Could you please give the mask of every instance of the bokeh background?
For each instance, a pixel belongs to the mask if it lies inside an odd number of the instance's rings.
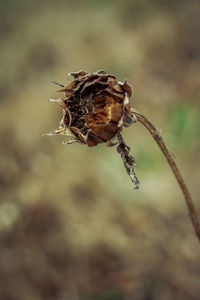
[[[41,136],[57,127],[63,112],[57,105],[48,103],[47,99],[55,95],[57,88],[50,80],[67,83],[71,80],[66,74],[82,69],[93,72],[103,68],[122,81],[126,78],[133,88],[132,106],[143,113],[159,128],[170,150],[177,155],[176,161],[189,187],[200,215],[200,183],[199,179],[200,149],[200,104],[200,2],[184,0],[126,0],[44,1],[0,0],[0,96],[0,189],[0,300],[93,300],[103,300],[200,299],[200,249],[188,216],[188,212],[179,188],[168,166],[152,138],[139,123],[123,131],[124,138],[130,147],[137,162],[136,171],[141,183],[140,189],[135,192],[116,149],[102,145],[92,148],[78,144],[63,146],[64,137],[47,137]]]

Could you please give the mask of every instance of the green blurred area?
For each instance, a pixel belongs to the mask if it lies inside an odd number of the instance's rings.
[[[0,136],[1,140],[0,179],[1,195],[0,200],[0,300],[49,300],[53,299],[66,300],[99,300],[200,299],[200,263],[199,246],[188,217],[188,213],[177,184],[158,148],[149,134],[137,123],[122,132],[137,162],[136,171],[141,183],[140,191],[135,191],[124,169],[120,158],[115,149],[102,145],[92,148],[75,144],[63,147],[63,137],[43,137],[43,133],[49,132],[58,126],[62,113],[59,107],[46,101],[56,93],[57,88],[50,80],[66,83],[71,80],[66,74],[83,69],[92,73],[102,68],[116,75],[117,79],[122,81],[126,78],[133,87],[132,106],[146,115],[160,131],[170,150],[177,155],[176,161],[188,185],[200,213],[199,195],[200,133],[199,105],[200,91],[200,40],[199,36],[200,16],[200,1],[129,0],[44,1],[0,0],[0,31],[1,39],[0,56],[1,60],[0,77]]]

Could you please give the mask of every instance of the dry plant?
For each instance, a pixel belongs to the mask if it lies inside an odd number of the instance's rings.
[[[95,146],[100,143],[106,143],[107,146],[113,146],[117,145],[117,150],[121,157],[127,173],[130,177],[136,189],[139,189],[139,181],[135,173],[135,159],[130,153],[130,149],[126,144],[122,137],[121,133],[123,126],[128,127],[138,121],[148,130],[160,148],[171,168],[174,174],[184,196],[189,212],[190,217],[197,237],[200,243],[200,227],[196,210],[191,196],[180,172],[173,158],[171,153],[167,148],[160,133],[150,121],[142,114],[130,107],[130,98],[132,94],[132,88],[126,81],[122,82],[117,81],[114,75],[107,74],[105,70],[100,70],[95,73],[89,73],[85,71],[74,72],[69,74],[75,79],[67,85],[60,84],[54,81],[52,82],[62,87],[58,92],[64,92],[64,98],[58,99],[49,99],[49,101],[56,102],[63,108],[63,116],[58,128],[47,135],[51,136],[56,134],[68,136],[69,140],[63,144],[70,144],[76,142],[86,144],[90,147]]]

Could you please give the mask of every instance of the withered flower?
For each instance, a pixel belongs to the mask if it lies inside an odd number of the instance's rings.
[[[123,126],[127,127],[131,125],[135,120],[130,108],[130,98],[132,94],[132,88],[126,81],[122,82],[117,81],[114,75],[107,74],[105,70],[101,70],[94,73],[89,73],[85,71],[81,71],[70,73],[69,75],[73,76],[74,80],[65,86],[54,82],[62,87],[58,92],[64,92],[64,98],[56,100],[52,99],[48,99],[51,101],[58,102],[63,109],[63,117],[58,128],[49,134],[47,135],[56,135],[56,134],[69,136],[71,139],[64,144],[70,144],[74,142],[79,142],[83,144],[86,144],[90,147],[96,146],[99,143],[106,143],[108,147],[118,144],[117,151],[121,154],[125,167],[133,182],[138,186],[139,183],[133,171],[135,161],[129,154],[130,149],[125,144],[120,133]],[[113,144],[114,138],[117,138],[118,142]]]

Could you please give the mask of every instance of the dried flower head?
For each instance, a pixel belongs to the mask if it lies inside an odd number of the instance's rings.
[[[120,134],[123,126],[127,127],[131,125],[135,120],[130,108],[130,98],[132,94],[132,88],[126,81],[122,82],[117,81],[114,75],[107,74],[105,70],[101,70],[94,73],[89,73],[85,71],[79,71],[68,74],[74,77],[73,81],[66,85],[62,85],[54,82],[62,87],[58,92],[64,93],[64,97],[58,100],[50,99],[49,100],[59,103],[63,110],[63,116],[61,121],[59,127],[48,135],[62,135],[69,136],[71,139],[64,144],[70,144],[74,142],[78,142],[86,144],[90,147],[95,146],[99,143],[105,143],[109,146],[116,145],[117,143],[113,143],[114,138],[118,139],[118,151],[121,155],[127,171],[134,182],[136,183],[135,175],[131,176],[133,167],[135,162],[133,158],[128,154],[130,150],[125,144]]]
[[[108,145],[116,135],[116,134],[122,130],[122,126],[129,126],[131,122],[130,115],[130,107],[129,102],[132,92],[130,85],[125,81],[122,83],[117,81],[115,76],[106,74],[105,70],[101,70],[95,73],[90,73],[82,71],[70,73],[74,78],[74,80],[57,92],[64,92],[64,98],[59,100],[49,99],[59,103],[63,109],[63,116],[59,128],[52,132],[50,135],[60,134],[72,137],[70,142],[80,142],[86,144],[90,147],[94,146],[100,143],[108,142]]]

